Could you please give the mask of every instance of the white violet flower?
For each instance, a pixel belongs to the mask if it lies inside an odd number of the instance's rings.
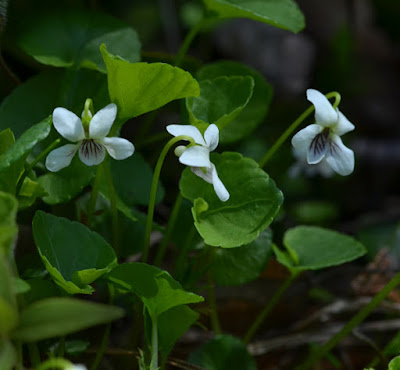
[[[83,365],[79,364],[71,364],[71,365],[66,367],[66,368],[63,369],[65,370],[87,370],[87,367]]]
[[[50,152],[46,159],[46,166],[49,171],[56,172],[68,166],[77,151],[82,162],[88,166],[99,165],[104,159],[107,151],[112,158],[119,160],[124,159],[132,155],[134,151],[134,147],[132,143],[125,139],[117,137],[105,137],[107,136],[116,117],[117,111],[117,106],[113,103],[108,105],[99,111],[92,117],[90,110],[84,110],[82,114],[82,120],[74,113],[62,107],[55,108],[53,112],[53,123],[56,130],[65,138],[76,144],[67,144],[56,149]],[[83,121],[88,123],[85,125],[81,122]]]
[[[315,124],[311,124],[294,135],[292,139],[292,146],[301,153],[306,153],[307,164],[317,164],[324,160],[336,172],[341,175],[348,175],[354,171],[354,152],[345,146],[340,137],[350,131],[354,130],[354,125],[340,112],[338,108],[335,109],[324,95],[318,91],[313,89],[307,89],[307,99],[315,106]]]
[[[211,124],[204,133],[204,139],[200,132],[195,126],[189,125],[168,125],[166,128],[169,133],[175,137],[183,135],[191,137],[197,145],[186,147],[178,146],[175,152],[179,157],[179,161],[183,164],[190,166],[193,173],[213,185],[215,191],[219,199],[224,202],[228,200],[230,195],[222,182],[219,178],[215,165],[210,162],[210,152],[217,148],[219,141],[219,132],[218,128],[215,124]]]

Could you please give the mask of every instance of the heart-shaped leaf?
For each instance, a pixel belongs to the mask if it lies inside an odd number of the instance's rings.
[[[193,202],[192,211],[196,227],[206,244],[228,248],[236,247],[250,243],[264,230],[268,227],[277,213],[283,200],[283,195],[274,182],[258,165],[254,160],[244,157],[238,153],[225,152],[221,155],[213,153],[210,160],[215,164],[219,176],[230,194],[228,202],[221,202],[215,193],[212,185],[193,174],[190,168],[186,168],[181,177],[180,188],[183,196]]]
[[[101,50],[107,69],[109,95],[111,99],[118,107],[118,118],[119,122],[123,123],[128,119],[156,109],[174,100],[192,96],[199,96],[200,92],[199,86],[196,80],[187,72],[179,68],[163,63],[131,63],[109,53],[106,49],[105,45],[101,45]]]
[[[251,98],[254,86],[254,82],[251,76],[224,76],[209,80],[204,80],[200,82],[200,88],[201,92],[199,97],[190,97],[186,99],[186,107],[189,113],[190,124],[197,126],[200,130],[204,131],[209,125],[213,123],[217,125],[220,131],[224,129],[234,119],[235,119],[247,104]]]
[[[186,292],[178,282],[172,278],[170,274],[162,270],[144,263],[126,263],[118,266],[107,275],[108,280],[124,289],[134,293],[140,298],[146,307],[152,320],[157,320],[158,316],[164,312],[174,307],[191,303],[197,303],[204,300],[202,297],[190,292]]]
[[[250,243],[236,248],[218,248],[215,252],[211,267],[212,276],[219,285],[226,286],[241,285],[258,278],[261,273],[264,269],[268,260],[272,253],[272,232],[268,230],[261,232],[257,239]]]
[[[253,93],[248,103],[238,115],[238,116],[231,121],[226,129],[220,130],[220,141],[223,143],[231,143],[239,140],[251,134],[256,127],[263,121],[268,110],[273,94],[272,86],[266,82],[263,76],[258,72],[241,63],[232,61],[220,61],[203,67],[198,71],[196,75],[201,84],[202,80],[214,79],[221,76],[251,76],[254,81],[254,86]]]
[[[285,234],[283,242],[287,251],[282,251],[273,245],[274,252],[279,262],[286,266],[292,272],[308,270],[315,270],[338,265],[354,260],[366,254],[366,249],[362,244],[353,238],[347,235],[341,234],[335,231],[313,226],[299,226],[288,230]]]
[[[82,67],[97,70],[106,73],[105,66],[99,48],[102,43],[108,44],[111,52],[133,62],[139,61],[141,45],[136,32],[131,28],[122,22],[105,14],[84,12],[68,12],[64,11],[38,15],[21,29],[18,41],[21,48],[41,63],[58,67]]]
[[[117,259],[113,249],[103,238],[80,223],[70,221],[64,218],[58,217],[39,211],[37,211],[33,220],[33,232],[36,245],[43,262],[56,283],[69,293],[73,294],[80,293],[89,294],[94,290],[88,285],[117,265]]]
[[[302,30],[305,26],[305,22],[303,14],[297,5],[293,0],[204,0],[207,9],[217,14],[219,18],[247,18],[273,25],[273,26],[289,30],[296,33]]]

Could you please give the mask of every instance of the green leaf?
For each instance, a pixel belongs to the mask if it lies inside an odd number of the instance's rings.
[[[313,226],[298,226],[287,231],[284,236],[283,242],[287,251],[282,251],[273,245],[273,249],[279,262],[286,266],[292,272],[308,270],[315,270],[329,267],[349,262],[362,256],[366,253],[365,247],[353,238],[335,231]]]
[[[20,278],[15,278],[13,279],[14,289],[16,294],[23,294],[28,292],[31,288],[29,284],[24,280]]]
[[[15,296],[13,281],[10,270],[5,261],[4,257],[0,255],[0,320],[0,337],[5,336],[16,326],[18,319],[18,314]]]
[[[17,361],[17,354],[15,349],[11,342],[9,341],[4,340],[0,339],[0,369],[5,370],[12,370]]]
[[[163,63],[130,63],[119,58],[109,53],[106,49],[105,45],[101,45],[101,50],[107,69],[109,95],[111,99],[118,107],[118,120],[122,123],[128,119],[156,109],[164,105],[173,100],[184,98],[190,96],[199,96],[200,92],[199,86],[196,80],[187,72],[179,68]]]
[[[21,48],[41,63],[58,67],[81,67],[98,70],[105,73],[105,68],[99,48],[102,43],[108,44],[111,52],[133,62],[139,61],[141,45],[136,32],[124,23],[105,14],[84,12],[64,12],[41,15],[25,26],[21,32],[18,43]]]
[[[228,248],[236,247],[250,243],[270,224],[277,213],[283,200],[283,195],[274,182],[258,165],[254,160],[244,157],[238,153],[226,152],[221,155],[213,153],[210,160],[215,164],[219,176],[230,194],[230,199],[226,202],[221,202],[216,195],[212,185],[193,174],[190,168],[186,168],[181,177],[180,188],[183,196],[193,202],[192,212],[197,230],[204,240],[206,244]]]
[[[14,135],[12,131],[8,128],[0,132],[0,158],[12,145],[15,141]]]
[[[388,368],[388,370],[399,370],[400,368],[400,356],[398,356],[394,358],[390,361]]]
[[[66,335],[75,332],[97,325],[109,322],[123,317],[124,311],[119,307],[100,304],[89,302],[71,298],[61,298],[50,298],[36,302],[28,306],[21,312],[19,324],[12,335],[14,339],[26,342],[32,342],[54,337]]]
[[[232,120],[237,117],[250,100],[254,86],[254,80],[249,76],[233,76],[229,77],[224,76],[209,80],[200,81],[200,88],[201,92],[199,97],[192,97],[186,98],[186,107],[189,113],[189,118],[190,124],[197,126],[201,130],[206,129],[208,125],[213,123],[217,125],[220,131],[227,127]]]
[[[225,286],[240,285],[251,281],[259,277],[259,276],[264,269],[272,252],[271,244],[272,240],[272,234],[270,230],[265,230],[252,242],[246,245],[231,249],[218,248],[215,252],[211,267],[212,276],[219,285]]]
[[[29,79],[25,82],[17,87],[13,91],[8,97],[4,99],[0,106],[0,129],[5,129],[11,126],[16,138],[20,136],[35,123],[40,121],[51,115],[55,107],[64,107],[74,112],[80,117],[86,97],[92,97],[96,111],[109,103],[109,98],[107,88],[107,79],[105,75],[98,72],[86,70],[66,70],[57,69],[45,71]],[[54,136],[48,144],[61,136],[53,130]]]
[[[6,153],[1,156],[0,167],[0,189],[11,193],[15,193],[17,183],[24,169],[24,165],[26,158],[36,144],[44,139],[49,135],[51,126],[51,118],[49,117],[41,122],[34,125],[22,134],[7,151]]]
[[[89,294],[94,290],[88,285],[109,271],[118,263],[114,251],[111,247],[103,238],[80,223],[70,221],[64,218],[58,217],[39,211],[37,211],[33,220],[33,232],[36,245],[43,262],[56,283],[69,293],[72,294],[80,293]]]
[[[237,338],[227,335],[217,335],[215,338],[205,344],[199,349],[192,353],[189,358],[190,362],[208,370],[219,370],[223,369],[238,370],[256,370],[256,365],[254,360],[248,352],[244,343]]]
[[[9,149],[1,158],[0,165],[0,172],[6,169],[23,158],[27,156],[34,146],[39,142],[43,140],[49,135],[52,121],[50,116],[39,123],[35,124],[22,134]]]
[[[247,18],[273,25],[273,26],[289,30],[296,33],[302,30],[305,26],[304,16],[296,3],[292,0],[203,0],[208,10],[217,13],[219,18]]]
[[[198,320],[199,314],[194,311],[185,305],[181,305],[172,308],[164,312],[159,316],[158,321],[159,350],[164,358],[168,356],[174,345],[177,340]]]
[[[178,306],[191,303],[197,303],[204,300],[202,297],[190,292],[186,292],[178,282],[172,278],[170,274],[153,266],[148,265],[144,263],[126,263],[118,266],[106,276],[109,280],[120,287],[136,294],[143,302],[147,309],[152,320],[156,320],[159,315],[172,308]]]
[[[272,86],[266,82],[264,78],[259,72],[240,63],[232,61],[221,61],[212,64],[206,65],[198,71],[196,76],[200,82],[209,79],[214,79],[221,76],[251,76],[254,81],[254,86],[253,93],[248,103],[239,114],[239,115],[230,122],[228,128],[220,130],[220,142],[225,143],[230,143],[235,142],[251,134],[256,127],[263,121],[268,110],[273,94]]]
[[[152,169],[140,154],[136,153],[134,155],[122,161],[114,161],[110,162],[111,166],[111,170],[116,191],[123,202],[128,206],[139,205],[147,205],[149,201],[150,191],[153,175]],[[156,203],[160,202],[164,196],[164,189],[160,183],[157,190]]]
[[[45,196],[47,194],[43,187],[37,182],[32,180],[28,177],[26,177],[21,187],[18,197],[19,205],[19,209],[24,209],[30,207],[35,201],[39,197]]]
[[[43,196],[43,200],[47,203],[52,205],[67,202],[80,193],[90,182],[94,178],[96,169],[95,167],[89,167],[82,163],[77,155],[76,155],[69,166],[55,173],[48,173],[39,177],[36,181],[40,184],[47,194]]]
[[[6,193],[0,191],[0,257],[4,255],[8,256],[11,252],[14,243],[18,232],[16,221],[16,217],[18,208],[18,204],[14,196],[10,194]]]

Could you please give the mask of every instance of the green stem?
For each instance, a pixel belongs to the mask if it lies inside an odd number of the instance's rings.
[[[400,271],[394,277],[371,301],[348,322],[345,326],[326,343],[310,356],[306,361],[306,362],[299,366],[296,370],[302,370],[311,368],[317,361],[323,357],[366,318],[388,295],[396,286],[400,284]]]
[[[207,275],[208,284],[207,288],[208,298],[208,303],[210,307],[210,316],[212,328],[215,335],[221,334],[221,328],[218,316],[215,293],[215,283],[212,276],[210,272]]]
[[[259,165],[262,169],[268,161],[275,153],[287,139],[297,128],[314,110],[314,105],[312,105],[304,111],[285,131],[278,139],[259,162]],[[335,92],[331,92],[325,95],[327,99],[334,97],[335,99],[333,106],[335,109],[339,105],[341,97],[339,93]]]
[[[179,281],[183,279],[184,278],[185,270],[184,272],[185,263],[187,260],[187,254],[189,253],[193,238],[195,236],[196,230],[194,225],[193,224],[188,232],[184,243],[176,260],[174,270],[174,276],[176,276],[178,280]]]
[[[100,346],[99,350],[98,350],[94,361],[90,369],[91,370],[96,370],[100,364],[104,354],[106,348],[108,343],[111,330],[111,323],[108,323],[106,326]],[[114,286],[110,284],[108,284],[109,294],[109,303],[111,306],[114,302],[115,292]]]
[[[149,251],[150,239],[152,228],[157,188],[161,170],[166,155],[171,147],[176,143],[182,140],[189,141],[191,144],[196,145],[192,137],[182,135],[173,138],[167,142],[162,151],[158,159],[154,172],[150,193],[148,211],[146,223],[142,261],[147,263],[148,255]]]
[[[157,370],[158,368],[158,336],[157,319],[152,318],[151,323],[152,321],[152,328],[151,349],[151,355],[150,370]]]
[[[170,216],[166,232],[160,246],[155,259],[154,264],[156,266],[160,266],[165,254],[167,246],[176,223],[179,213],[183,198],[180,192],[177,197]]]
[[[87,215],[87,226],[90,227],[92,223],[95,210],[96,206],[96,203],[99,191],[102,178],[103,174],[103,167],[104,166],[100,165],[97,167],[96,176],[92,187],[91,194],[88,206]]]
[[[117,198],[115,189],[110,168],[110,163],[107,159],[107,163],[104,163],[104,171],[107,184],[111,209],[112,220],[113,240],[113,245],[117,255],[118,255],[120,245],[118,212],[117,205]]]
[[[58,356],[60,357],[64,357],[65,347],[65,335],[60,338],[59,347]]]
[[[53,370],[54,368],[58,368],[62,370],[68,367],[72,367],[73,365],[71,362],[63,358],[59,358],[55,357],[49,359],[40,365],[39,367],[35,368],[35,370]]]
[[[186,36],[177,54],[175,61],[175,66],[179,67],[182,63],[185,56],[193,40],[197,34],[205,24],[205,19],[201,19],[196,25],[194,25]]]
[[[31,365],[35,368],[40,365],[41,362],[40,357],[39,351],[36,343],[27,343],[29,354],[31,361]]]
[[[37,163],[41,160],[52,150],[59,144],[61,140],[57,139],[45,149],[32,163],[27,166],[20,178],[17,184],[16,189],[16,195],[18,196],[24,181],[29,172],[35,167]]]
[[[267,316],[271,311],[280,299],[285,292],[291,285],[297,277],[299,273],[293,273],[280,287],[275,293],[263,310],[257,317],[253,323],[244,337],[243,342],[247,344],[249,343]]]

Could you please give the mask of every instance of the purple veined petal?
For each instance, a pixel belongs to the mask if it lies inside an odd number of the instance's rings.
[[[89,166],[98,165],[104,160],[106,151],[104,145],[95,141],[96,140],[89,139],[87,140],[83,140],[79,148],[79,157],[83,163]]]
[[[107,136],[115,120],[117,113],[117,107],[113,102],[97,112],[93,117],[90,122],[89,127],[89,137],[93,139],[103,138]]]
[[[306,91],[307,99],[315,106],[315,116],[316,124],[320,125],[324,127],[332,127],[336,125],[338,121],[338,113],[333,107],[325,96],[320,92],[314,89],[309,89]]]
[[[85,137],[85,135],[82,123],[79,117],[74,113],[62,107],[59,107],[54,109],[52,117],[54,126],[61,136],[72,142],[77,142],[83,140]]]
[[[206,172],[204,172],[204,168],[196,167],[191,167],[192,172],[196,175],[201,178],[208,183],[212,185],[213,181],[212,175],[209,168],[206,168]]]
[[[183,135],[188,136],[193,138],[195,142],[196,143],[203,146],[206,146],[206,143],[203,137],[200,132],[195,126],[189,125],[180,125],[172,124],[174,125],[169,125],[165,128],[170,134],[176,137],[179,136]]]
[[[339,136],[341,136],[355,129],[355,126],[338,110],[339,117],[338,122],[338,123],[332,130],[333,133]]]
[[[329,145],[330,139],[329,137],[330,133],[329,129],[324,129],[321,133],[317,134],[310,143],[307,154],[307,164],[316,164],[320,163],[325,156],[326,153],[329,149]]]
[[[70,165],[71,162],[80,144],[67,144],[51,151],[47,156],[45,164],[47,169],[52,172],[56,172]]]
[[[354,170],[355,160],[353,151],[345,146],[342,141],[340,137],[336,135],[331,135],[330,148],[326,154],[326,161],[334,171],[343,176],[351,174]]]
[[[209,125],[209,126],[204,133],[204,138],[207,146],[208,146],[210,151],[211,151],[215,150],[218,145],[219,141],[219,131],[218,127],[214,124]]]
[[[226,188],[218,176],[218,174],[215,165],[211,163],[211,170],[210,170],[212,177],[212,181],[214,189],[218,197],[222,202],[226,202],[230,197],[230,195]]]
[[[306,159],[311,143],[315,137],[323,131],[323,127],[313,124],[304,128],[294,135],[291,142],[297,155],[297,159],[303,153]]]
[[[105,137],[105,138],[97,140],[97,142],[103,144],[111,157],[117,160],[122,160],[127,158],[131,156],[134,152],[134,145],[129,141],[125,139],[116,137]]]
[[[202,146],[196,145],[186,149],[183,153],[179,158],[179,161],[183,164],[190,166],[197,167],[210,167],[209,151],[208,148]]]

